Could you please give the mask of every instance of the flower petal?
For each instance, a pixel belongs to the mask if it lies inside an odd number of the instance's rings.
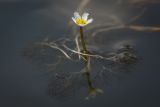
[[[93,22],[93,21],[92,17],[91,19],[87,20],[87,24],[89,24]]]
[[[78,12],[74,12],[74,15],[75,19],[81,19],[81,17]]]
[[[76,23],[76,19],[73,17],[72,16],[72,20]]]
[[[83,13],[82,18],[83,20],[87,20],[88,18],[89,13]]]

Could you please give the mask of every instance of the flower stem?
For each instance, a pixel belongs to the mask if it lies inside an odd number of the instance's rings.
[[[87,50],[85,41],[83,33],[83,27],[80,27],[80,37],[83,49],[84,53],[87,54],[88,53]]]
[[[85,72],[86,75],[89,88],[89,89],[93,89],[92,82],[90,75],[90,57],[85,55],[82,56],[86,59],[85,63],[86,69],[86,74]],[[88,50],[87,50],[85,41],[83,31],[83,27],[80,27],[80,38],[83,50],[83,53],[88,54]]]
[[[93,89],[94,87],[93,88],[91,77],[90,72],[86,72],[86,74],[88,85],[89,89]]]

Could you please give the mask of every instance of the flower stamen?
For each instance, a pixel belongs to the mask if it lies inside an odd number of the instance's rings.
[[[80,19],[76,19],[76,24],[80,25],[81,24],[87,24],[87,20]]]

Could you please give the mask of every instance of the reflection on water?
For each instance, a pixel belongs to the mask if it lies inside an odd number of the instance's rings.
[[[103,93],[103,89],[100,84],[104,83],[106,86],[111,80],[116,78],[120,78],[124,75],[130,71],[132,71],[132,67],[136,66],[136,65],[139,60],[135,47],[136,43],[135,39],[129,36],[130,32],[136,32],[135,34],[140,31],[145,32],[152,31],[150,32],[155,32],[160,30],[160,28],[152,26],[146,26],[135,24],[135,22],[141,18],[145,11],[145,5],[139,7],[135,7],[129,8],[126,4],[130,3],[130,5],[139,3],[134,0],[129,0],[132,2],[127,2],[122,0],[118,0],[115,2],[106,2],[113,5],[108,5],[108,8],[102,6],[102,8],[95,7],[95,1],[91,2],[90,0],[83,0],[78,7],[79,12],[83,12],[87,7],[91,9],[96,10],[93,14],[95,19],[95,23],[89,27],[85,28],[85,32],[87,44],[87,47],[90,53],[89,54],[91,62],[91,74],[86,74],[84,66],[83,60],[79,58],[78,48],[83,48],[78,46],[76,41],[79,41],[79,34],[77,30],[73,24],[69,23],[68,27],[70,32],[68,37],[67,33],[64,38],[53,39],[52,37],[47,37],[42,40],[36,42],[32,44],[25,49],[24,55],[28,58],[34,63],[43,71],[47,72],[49,75],[48,90],[48,94],[51,96],[61,98],[71,96],[73,96],[75,92],[81,89],[85,88],[88,92],[88,97],[87,98],[96,96],[97,93]],[[146,3],[151,3],[146,0],[141,0],[139,4]],[[130,14],[125,11],[127,8],[133,12],[133,14]],[[67,13],[62,8],[61,11]],[[114,8],[114,10],[111,9]]]
[[[78,63],[82,63],[82,60],[74,59],[73,61],[64,57],[60,52],[58,52],[56,57],[55,54],[57,50],[51,49],[53,48],[44,47],[44,46],[37,43],[33,45],[24,53],[28,57],[37,64],[39,64],[38,66],[47,72],[49,72],[49,75],[52,75],[50,79],[48,87],[49,89],[49,94],[52,96],[57,96],[67,94],[74,92],[73,87],[78,89],[84,87],[86,87],[85,78],[85,73],[83,68],[78,67],[73,72],[73,66]],[[109,81],[106,79],[111,79],[111,75],[117,76],[114,74],[119,73],[123,73],[119,70],[123,68],[123,71],[128,68],[129,65],[134,64],[137,62],[137,58],[134,52],[135,52],[131,46],[127,44],[128,45],[125,45],[115,52],[107,53],[100,53],[106,55],[107,60],[103,58],[91,58],[93,65],[92,64],[90,65],[95,67],[91,68],[92,69],[93,69],[92,79],[95,83],[100,77],[102,81],[103,79],[104,77],[104,81]],[[90,83],[91,79],[89,74],[88,76]],[[102,63],[99,66],[95,63]],[[100,69],[95,71],[96,68],[100,68]],[[73,55],[71,55],[71,57],[76,57]],[[97,53],[99,53],[94,50],[93,51]],[[54,54],[52,55],[49,54]]]
[[[103,46],[103,48],[105,48],[105,44],[100,44],[96,44],[97,49],[95,49],[93,44],[89,42],[88,41],[87,45],[93,48],[88,48],[90,53],[91,67],[91,74],[86,74],[85,69],[83,65],[83,59],[80,60],[78,56],[79,54],[75,52],[71,49],[76,49],[75,41],[72,41],[72,40],[68,38],[64,38],[56,40],[50,39],[49,40],[48,38],[41,41],[32,44],[28,47],[26,49],[24,53],[24,55],[30,59],[42,69],[50,75],[50,77],[48,85],[48,92],[50,96],[59,97],[70,96],[70,94],[72,94],[77,90],[88,87],[89,96],[94,97],[92,96],[96,96],[96,93],[103,93],[102,89],[96,88],[98,82],[103,81],[107,82],[128,71],[129,71],[130,66],[136,64],[138,59],[136,52],[132,46],[128,43],[125,42],[120,44],[117,48],[109,52],[100,48],[99,45]],[[105,41],[105,36],[103,36],[103,37]],[[80,65],[79,67],[76,65]],[[100,50],[102,51],[97,51]]]

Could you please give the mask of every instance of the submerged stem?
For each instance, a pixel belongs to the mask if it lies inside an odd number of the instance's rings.
[[[86,59],[85,63],[86,71],[85,75],[86,74],[88,84],[89,88],[90,89],[94,89],[93,85],[92,87],[92,82],[90,74],[90,56],[84,55],[82,56]],[[88,54],[88,50],[87,50],[85,41],[83,31],[83,27],[80,27],[80,40],[82,45],[83,51],[82,53],[87,54]]]
[[[87,54],[88,54],[88,50],[87,50],[85,41],[83,31],[83,27],[80,27],[80,40],[82,45],[83,51],[82,49],[82,53]],[[89,72],[90,70],[90,61],[89,56],[83,55],[82,55],[85,59],[86,60],[85,64],[86,68],[86,72]]]

